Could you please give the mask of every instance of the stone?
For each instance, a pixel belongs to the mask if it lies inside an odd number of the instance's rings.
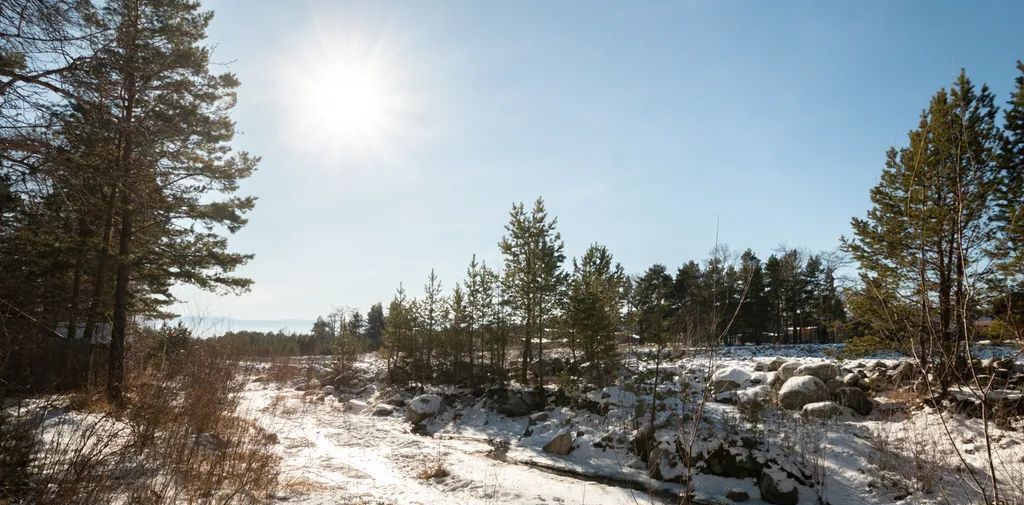
[[[809,403],[824,401],[829,400],[829,392],[827,387],[821,380],[814,376],[802,376],[792,377],[783,384],[779,392],[779,402],[782,407],[789,410],[799,410],[805,405]]]
[[[736,367],[725,367],[714,372],[711,378],[711,382],[714,392],[719,393],[726,391],[732,391],[738,389],[743,385],[747,383],[751,380],[751,374],[743,369]]]
[[[756,477],[762,470],[760,463],[755,459],[749,450],[741,447],[732,447],[720,446],[706,456],[705,461],[707,472],[721,477],[740,478]]]
[[[357,399],[351,399],[346,402],[345,406],[345,410],[349,412],[356,413],[361,413],[368,409],[369,405],[365,402]]]
[[[650,451],[647,461],[649,474],[654,478],[658,480],[664,480],[665,476],[662,467],[670,468],[677,465],[677,459],[675,453],[663,447],[657,447]]]
[[[795,482],[790,478],[783,471],[775,469],[769,469],[762,472],[758,482],[763,500],[776,505],[797,505],[799,500],[799,494]]]
[[[852,372],[847,374],[843,377],[843,381],[847,386],[856,387],[860,385],[864,381],[861,375],[855,372]]]
[[[773,392],[771,387],[767,385],[762,385],[740,390],[736,392],[736,399],[738,404],[750,407],[760,407],[770,403]]]
[[[836,379],[832,379],[824,382],[830,393],[831,393],[840,388],[847,386],[843,381]]]
[[[542,447],[544,451],[552,454],[565,455],[569,454],[573,448],[573,440],[572,435],[568,430],[563,430],[557,434]]]
[[[864,391],[858,388],[852,387],[840,387],[832,392],[832,399],[843,406],[848,408],[861,415],[869,415],[873,409],[873,403]]]
[[[508,417],[520,417],[530,414],[532,411],[531,405],[520,395],[513,395],[509,400],[509,401],[497,409],[498,412]]]
[[[787,362],[784,358],[776,357],[766,364],[767,371],[773,372],[778,371],[781,366]]]
[[[529,417],[533,423],[538,423],[546,421],[549,419],[549,414],[547,411],[543,411],[534,414]]]
[[[746,491],[737,488],[733,488],[726,492],[726,498],[734,502],[744,502],[749,499],[749,495]]]
[[[798,362],[792,361],[794,362],[786,362],[781,365],[776,372],[779,378],[783,383],[795,375],[795,371],[802,365]]]
[[[374,416],[381,417],[385,417],[390,416],[394,413],[394,409],[390,406],[385,404],[380,404],[375,406],[371,413]]]
[[[808,375],[816,377],[825,382],[837,378],[839,374],[839,369],[835,364],[826,362],[820,362],[818,363],[811,363],[802,365],[797,368],[794,373],[794,376],[806,376]]]
[[[424,394],[416,397],[406,405],[406,410],[405,415],[406,419],[413,424],[417,424],[437,414],[443,408],[443,402],[441,397],[435,394]]]
[[[328,386],[324,386],[321,390],[321,393],[325,395],[333,395],[335,392],[335,387],[331,385],[326,385]]]
[[[713,396],[712,400],[716,403],[726,404],[731,405],[737,403],[737,396],[736,391],[732,390],[717,393]]]
[[[833,401],[822,401],[820,402],[815,402],[804,405],[801,411],[801,415],[806,418],[817,419],[829,419],[851,414],[851,410]]]

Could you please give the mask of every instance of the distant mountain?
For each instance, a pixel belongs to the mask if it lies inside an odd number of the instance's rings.
[[[221,316],[183,316],[176,319],[191,329],[195,335],[204,337],[217,336],[229,331],[249,331],[272,332],[282,331],[289,334],[309,332],[315,320],[309,319],[238,319]]]

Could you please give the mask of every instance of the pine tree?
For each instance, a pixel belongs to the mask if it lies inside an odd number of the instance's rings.
[[[528,381],[528,372],[533,356],[534,337],[538,343],[538,360],[543,360],[543,343],[545,330],[551,320],[556,317],[563,292],[566,277],[561,267],[564,260],[564,245],[559,234],[555,229],[557,218],[549,219],[542,199],[538,198],[529,214],[522,203],[514,205],[506,229],[507,234],[499,243],[504,259],[503,289],[511,306],[515,312],[520,326],[523,345],[521,375],[522,382]],[[544,384],[543,365],[537,380],[539,385]]]
[[[592,244],[579,261],[573,259],[573,274],[570,281],[566,317],[573,340],[578,340],[585,361],[596,365],[597,379],[602,386],[618,367],[618,330],[622,301],[622,291],[625,275],[621,265],[613,263],[613,257],[603,245]]]
[[[112,37],[76,76],[76,85],[90,109],[105,109],[113,120],[112,135],[107,135],[105,148],[113,155],[111,199],[116,202],[116,225],[112,231],[117,245],[114,264],[113,331],[110,349],[108,393],[116,401],[120,400],[123,381],[123,351],[130,313],[163,315],[161,308],[174,301],[169,288],[176,283],[185,283],[212,290],[245,291],[252,281],[231,274],[252,256],[230,253],[221,230],[232,233],[245,224],[244,214],[253,207],[254,198],[233,196],[239,181],[252,173],[258,160],[243,152],[232,154],[229,144],[236,130],[229,114],[239,82],[232,74],[210,74],[210,49],[202,45],[213,13],[200,11],[198,3],[186,0],[117,0],[105,3],[97,21]]]
[[[1000,147],[999,160],[1000,178],[995,219],[999,228],[999,237],[994,252],[1002,273],[1008,280],[1013,289],[1020,291],[1024,282],[1024,62],[1018,61],[1017,68],[1020,73],[1015,80],[1015,85],[1005,113],[1004,130],[1004,137]]]
[[[870,191],[873,205],[865,218],[853,218],[854,240],[844,240],[844,247],[860,265],[863,287],[856,305],[881,335],[898,341],[909,336],[923,366],[930,368],[935,358],[943,387],[952,379],[943,363],[958,356],[972,336],[974,326],[972,317],[991,272],[986,265],[986,252],[994,247],[996,224],[991,215],[999,177],[995,162],[1000,135],[995,123],[996,113],[993,96],[985,85],[978,91],[963,71],[949,92],[940,89],[922,114],[917,128],[910,132],[908,147],[889,150],[880,183]]]
[[[370,307],[367,314],[365,334],[370,350],[376,350],[380,348],[382,343],[382,338],[385,328],[385,318],[382,303],[376,303]]]

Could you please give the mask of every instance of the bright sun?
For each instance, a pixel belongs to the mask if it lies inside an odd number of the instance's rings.
[[[283,64],[287,85],[286,123],[285,127],[289,142],[304,149],[310,148],[339,156],[363,155],[368,156],[385,156],[401,123],[406,104],[396,87],[398,80],[391,61],[379,47],[368,46],[355,40],[327,44],[320,40],[320,51],[313,53],[307,51]]]

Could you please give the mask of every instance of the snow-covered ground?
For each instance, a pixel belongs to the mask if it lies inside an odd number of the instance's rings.
[[[905,503],[972,503],[978,498],[967,483],[966,464],[984,479],[987,461],[982,422],[928,408],[898,396],[876,398],[874,412],[819,421],[771,408],[759,414],[755,422],[734,403],[705,402],[696,420],[705,380],[713,370],[722,370],[721,378],[743,382],[741,391],[754,391],[755,383],[771,380],[766,364],[780,356],[800,364],[834,362],[829,346],[727,347],[713,355],[693,355],[664,361],[659,368],[662,409],[656,414],[656,442],[669,450],[654,479],[631,445],[637,433],[637,405],[650,400],[643,390],[655,368],[651,360],[635,354],[624,364],[636,374],[606,388],[579,392],[588,406],[560,406],[551,400],[528,416],[506,416],[497,412],[487,394],[450,388],[426,388],[446,399],[444,409],[414,430],[399,407],[392,414],[380,416],[397,397],[410,401],[413,393],[373,384],[351,395],[313,393],[264,382],[252,382],[245,392],[245,407],[265,428],[277,434],[284,463],[284,485],[280,495],[290,503],[554,503],[599,504],[679,502],[680,477],[686,473],[680,454],[696,454],[692,488],[698,503],[734,503],[725,496],[730,490],[746,493],[751,504],[765,503],[756,477],[709,469],[714,454],[745,452],[765,464],[762,474],[778,474],[779,484],[797,487],[800,503],[828,503],[834,505]],[[1020,431],[991,427],[993,454],[1004,495],[1024,496],[1024,440]],[[846,368],[895,367],[903,358],[891,353],[841,364]],[[566,455],[548,453],[543,447],[559,434],[569,434],[573,449]],[[423,479],[420,474],[440,464],[449,475]],[[1015,350],[989,350],[992,355],[1014,354]],[[751,451],[741,445],[755,437]]]
[[[320,402],[293,390],[257,384],[245,393],[248,404],[264,427],[277,434],[284,461],[282,497],[289,503],[308,504],[364,503],[427,504],[572,503],[630,504],[648,502],[647,493],[613,485],[607,485],[503,460],[501,444],[471,437],[428,437],[411,433],[411,426],[399,416],[376,417],[367,412],[353,412],[351,407],[331,399]],[[440,462],[450,474],[445,478],[421,479],[416,474]]]
[[[855,371],[881,383],[898,375],[903,358],[893,353],[837,363],[833,346],[740,346],[718,349],[714,354],[688,352],[655,361],[648,349],[628,354],[616,383],[600,388],[577,381],[567,394],[552,385],[543,393],[513,385],[506,390],[441,387],[388,387],[380,381],[382,362],[370,354],[357,364],[361,379],[349,387],[283,384],[267,380],[267,365],[248,363],[249,379],[238,411],[275,435],[274,451],[283,458],[278,502],[299,504],[612,504],[677,503],[688,474],[696,503],[733,503],[744,495],[748,504],[769,504],[760,480],[770,476],[778,487],[795,489],[799,502],[837,505],[907,503],[928,505],[978,503],[979,494],[968,467],[981,485],[988,486],[988,449],[982,420],[925,406],[903,386],[862,386],[873,395],[871,413],[862,416],[846,409],[837,417],[819,420],[777,407],[782,370],[802,378],[818,364],[833,363],[840,374]],[[1024,424],[1019,416],[1007,425],[989,425],[993,466],[1006,504],[1024,501]],[[115,448],[125,423],[99,415],[56,409],[48,411],[41,429],[44,447],[70,443],[84,434],[99,434]],[[659,383],[654,435],[642,458],[635,445],[648,422],[655,373]],[[1012,356],[1018,374],[1024,367],[1019,349],[987,347],[978,352],[987,357]],[[417,426],[407,420],[404,406],[422,393],[437,394],[415,404],[426,419]],[[301,362],[311,375],[331,375],[324,359]],[[515,399],[540,396],[515,413]],[[1002,393],[1020,399],[1020,378],[1016,390]],[[561,436],[567,444],[558,449],[553,441]],[[753,410],[746,401],[764,405]]]

